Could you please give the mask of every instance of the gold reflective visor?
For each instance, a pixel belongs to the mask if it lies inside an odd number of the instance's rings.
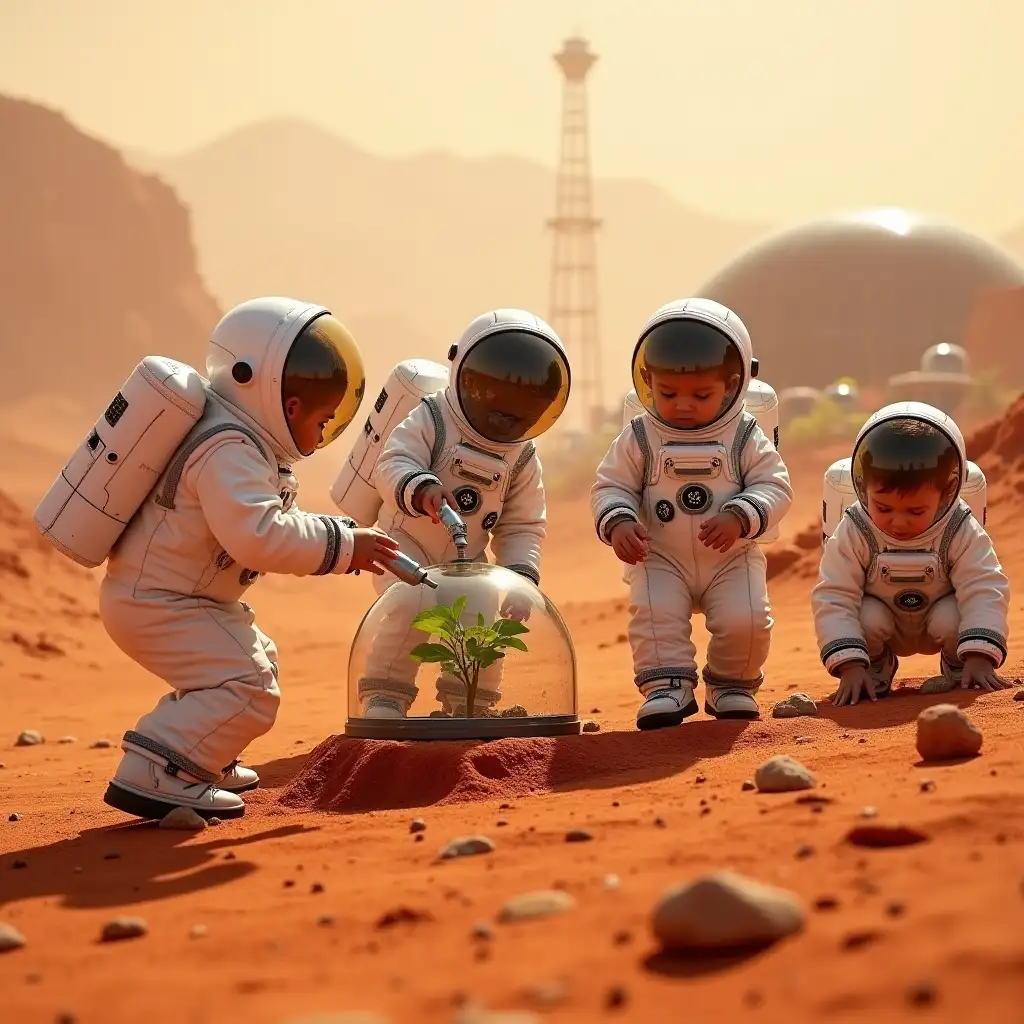
[[[344,395],[323,431],[323,437],[316,449],[322,449],[332,442],[343,432],[356,416],[365,392],[365,369],[359,349],[353,337],[346,327],[332,315],[328,313],[317,317],[305,327],[302,333],[330,348],[346,372],[347,384]]]

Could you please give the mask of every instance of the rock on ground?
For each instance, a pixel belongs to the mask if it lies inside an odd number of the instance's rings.
[[[656,938],[666,951],[736,948],[770,943],[800,931],[805,922],[805,911],[797,897],[787,891],[763,884],[728,870],[705,875],[667,891],[655,907],[652,917],[652,927]]]
[[[460,837],[452,840],[442,849],[439,855],[439,859],[450,859],[458,857],[478,855],[493,852],[495,845],[488,837],[480,835],[465,837]]]
[[[948,679],[942,674],[928,678],[922,683],[919,690],[920,694],[925,695],[931,695],[947,693],[953,690],[956,686],[955,682]]]
[[[0,953],[6,953],[23,947],[27,944],[24,936],[14,927],[8,924],[0,923]]]
[[[974,756],[980,752],[983,739],[982,733],[961,709],[951,704],[939,704],[925,709],[918,715],[916,745],[921,758],[926,761],[951,759]]]
[[[498,920],[503,923],[507,923],[550,916],[568,911],[576,906],[576,901],[571,895],[561,890],[547,890],[527,893],[509,900],[500,910]]]
[[[600,725],[597,721],[591,720],[585,720],[582,725],[582,733],[596,733],[600,731]]]
[[[813,699],[806,694],[798,692],[790,695],[783,700],[775,704],[772,710],[772,718],[787,718],[817,715],[817,706]]]
[[[101,934],[101,941],[110,942],[145,936],[148,930],[147,924],[142,918],[134,917],[118,917],[107,923],[103,928]]]
[[[44,738],[40,732],[36,730],[23,730],[16,739],[15,746],[19,747],[37,745],[45,742]]]
[[[785,755],[779,755],[769,759],[759,766],[755,773],[754,782],[759,791],[768,793],[787,792],[812,788],[815,784],[815,778],[812,772],[799,762]]]
[[[176,807],[159,821],[159,828],[182,830],[192,830],[197,831],[206,828],[207,823],[194,809],[186,807]]]

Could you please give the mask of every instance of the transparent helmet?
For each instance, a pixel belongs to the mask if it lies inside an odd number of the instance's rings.
[[[855,446],[851,462],[852,483],[857,497],[871,519],[882,531],[898,540],[907,540],[922,533],[947,515],[959,497],[965,469],[964,455],[955,440],[939,426],[923,417],[903,415],[882,420],[865,430]]]
[[[735,340],[705,321],[680,317],[659,322],[641,337],[634,350],[632,369],[634,388],[641,405],[657,420],[674,430],[696,430],[709,426],[725,417],[741,400],[747,383],[743,356]]]
[[[568,629],[554,605],[534,584],[514,571],[487,563],[453,562],[427,569],[437,589],[395,582],[370,607],[354,636],[349,660],[347,736],[386,739],[489,739],[517,736],[547,736],[579,733],[576,657]]]

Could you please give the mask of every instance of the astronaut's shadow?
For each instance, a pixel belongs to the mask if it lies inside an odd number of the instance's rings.
[[[243,848],[266,840],[292,836],[318,829],[294,824],[240,837],[228,823],[198,832],[159,829],[153,822],[87,829],[76,836],[45,845],[12,852],[0,857],[0,907],[17,901],[58,896],[62,908],[98,908],[131,905],[197,892],[234,882],[259,870],[256,864],[244,858]]]
[[[818,717],[834,721],[837,725],[857,729],[889,728],[914,721],[922,710],[935,704],[946,703],[953,704],[963,709],[969,707],[983,692],[977,689],[967,690],[957,688],[947,693],[935,694],[920,694],[919,687],[924,680],[920,678],[897,679],[891,692],[887,697],[874,701],[864,698],[853,706],[835,707],[832,703],[833,690],[826,696],[816,698]]]

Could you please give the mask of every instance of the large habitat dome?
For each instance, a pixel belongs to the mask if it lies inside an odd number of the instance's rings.
[[[374,739],[409,740],[475,739],[576,734],[582,730],[578,716],[576,662],[571,636],[557,609],[533,583],[514,571],[491,564],[455,561],[427,569],[433,587],[395,582],[369,608],[355,636],[350,653],[346,735]]]
[[[1024,285],[1024,268],[1009,254],[992,243],[965,230],[899,209],[881,209],[827,218],[772,235],[742,253],[703,285],[698,294],[721,302],[738,313],[750,331],[762,378],[778,389],[804,385],[821,388],[840,377],[853,376],[863,385],[884,385],[891,375],[918,369],[924,352],[938,343],[962,344],[971,313],[983,294]]]

